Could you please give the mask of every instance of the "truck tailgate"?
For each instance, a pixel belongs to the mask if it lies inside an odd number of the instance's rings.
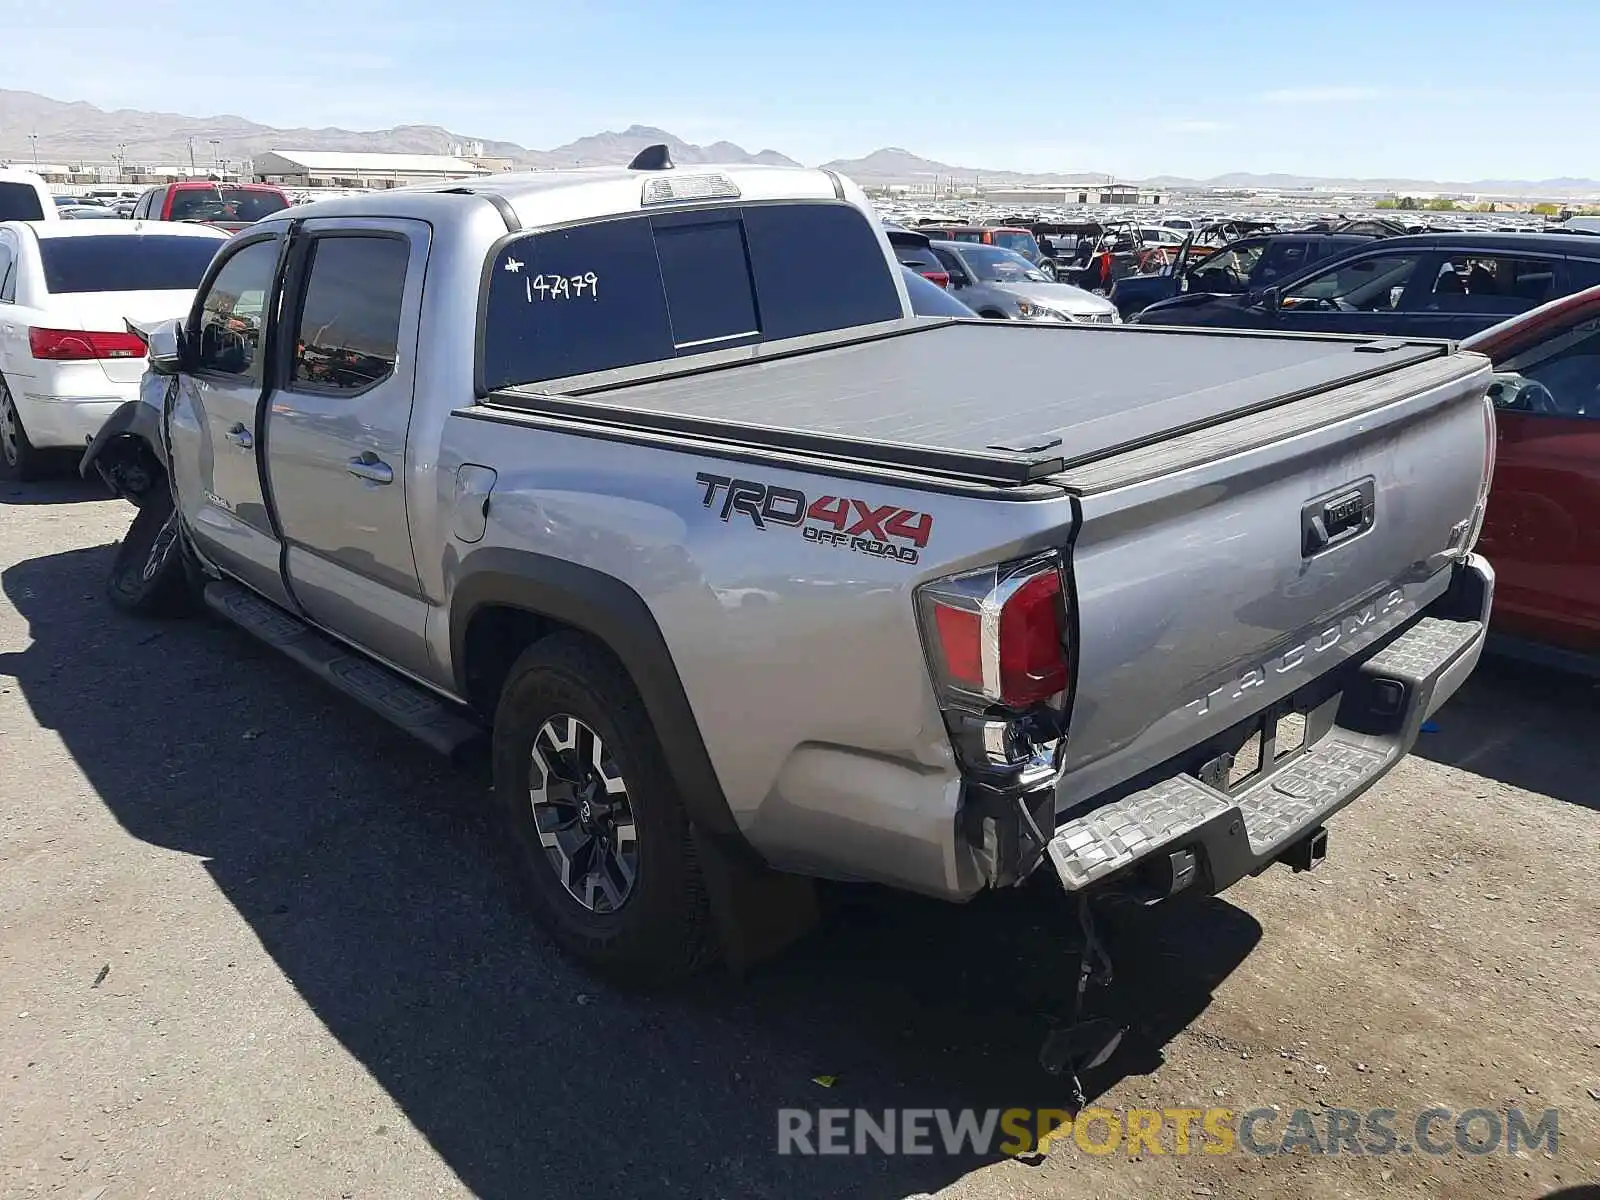
[[[1058,810],[1065,810],[1150,771],[1298,693],[1402,626],[1447,588],[1451,567],[1469,549],[1492,458],[1492,414],[1484,399],[1490,368],[1478,356],[1454,355],[1305,399],[1264,415],[1203,430],[1059,475],[1077,495],[1079,524],[1071,556],[1075,590],[1077,682]]]

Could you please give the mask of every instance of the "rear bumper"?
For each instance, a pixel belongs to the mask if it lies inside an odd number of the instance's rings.
[[[1450,590],[1394,639],[1354,667],[1348,685],[1308,719],[1307,743],[1242,790],[1226,793],[1185,772],[1177,774],[1059,825],[1047,848],[1049,858],[1066,890],[1076,893],[1138,882],[1142,890],[1198,886],[1215,893],[1273,864],[1381,778],[1411,750],[1424,721],[1458,689],[1476,665],[1484,647],[1494,584],[1493,569],[1482,558],[1473,555],[1456,567]]]
[[[82,396],[23,391],[17,398],[18,410],[31,443],[40,449],[68,447],[82,449],[121,405],[136,396],[137,384],[123,388],[123,394],[114,394],[115,384],[108,384],[106,390],[109,394]]]

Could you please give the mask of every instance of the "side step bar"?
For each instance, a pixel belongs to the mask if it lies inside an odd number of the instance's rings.
[[[339,690],[438,752],[460,760],[486,738],[486,728],[421,686],[351,650],[282,609],[234,583],[214,580],[206,585],[203,594],[206,605],[222,617],[280,651]]]

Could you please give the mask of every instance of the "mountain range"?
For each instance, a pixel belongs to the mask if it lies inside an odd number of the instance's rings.
[[[338,128],[275,128],[232,115],[200,117],[130,110],[107,111],[83,102],[63,102],[30,92],[0,89],[0,162],[29,163],[36,149],[29,135],[37,135],[38,161],[52,163],[111,162],[120,152],[125,162],[150,165],[180,163],[192,156],[202,167],[217,158],[237,160],[275,149],[448,155],[466,143],[481,142],[485,155],[530,168],[623,164],[647,145],[665,142],[677,163],[725,162],[799,165],[772,148],[751,152],[724,140],[701,147],[661,129],[642,125],[593,134],[545,151],[456,133],[435,125],[407,125],[381,130],[355,131]],[[1600,181],[1583,178],[1444,182],[1415,179],[1351,179],[1278,174],[1230,173],[1203,179],[1164,175],[1137,182],[1163,188],[1279,189],[1314,187],[1337,191],[1450,191],[1501,195],[1574,196],[1600,194]],[[921,157],[901,147],[886,147],[857,159],[841,159],[822,164],[866,185],[933,183],[937,181],[1062,188],[1110,181],[1111,175],[1081,172],[1043,173],[955,165]]]

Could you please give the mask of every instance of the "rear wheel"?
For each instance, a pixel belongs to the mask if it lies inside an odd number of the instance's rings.
[[[5,380],[0,377],[0,476],[13,480],[25,482],[37,480],[48,474],[51,465],[45,454],[33,446],[25,430],[13,396]]]
[[[688,974],[713,958],[715,949],[709,904],[691,841],[689,822],[642,704],[624,669],[601,647],[578,634],[560,633],[535,643],[515,662],[502,692],[494,724],[494,782],[497,801],[538,918],[561,947],[596,971],[627,983],[650,984]]]
[[[169,488],[163,479],[146,495],[115,555],[108,584],[108,595],[113,605],[123,611],[142,616],[162,617],[187,615],[197,609],[198,593],[197,581],[182,540],[178,512]]]

